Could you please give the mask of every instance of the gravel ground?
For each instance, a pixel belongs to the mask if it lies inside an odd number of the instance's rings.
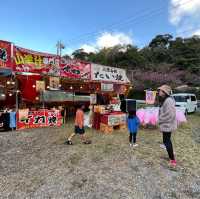
[[[111,135],[105,135],[87,129],[87,134],[92,141],[92,145],[83,145],[78,137],[75,138],[73,146],[64,145],[65,137],[71,132],[73,128],[72,124],[68,124],[64,127],[60,128],[31,129],[23,131],[0,133],[0,198],[69,198],[80,199],[84,198],[91,199],[117,198],[124,199],[187,199],[200,198],[200,127],[198,115],[189,116],[189,121],[187,125],[180,127],[173,138],[178,164],[177,169],[169,168],[166,151],[160,148],[161,136],[156,129],[147,130],[141,129],[138,136],[138,141],[139,147],[135,149],[131,148],[128,144],[128,133],[118,131]]]

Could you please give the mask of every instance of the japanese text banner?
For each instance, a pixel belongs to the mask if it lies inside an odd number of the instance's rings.
[[[91,76],[92,80],[99,81],[104,81],[120,83],[128,83],[129,81],[126,75],[126,71],[122,69],[118,68],[110,67],[96,64],[92,64],[91,67]]]
[[[51,54],[42,53],[26,49],[15,46],[14,47],[14,71],[18,72],[22,72],[41,73],[50,73],[52,69],[52,71],[56,74],[54,75],[60,75],[59,72],[59,70],[57,68],[59,68],[59,57],[55,55]]]
[[[32,111],[27,112],[27,115],[22,117],[19,116],[23,114],[20,113],[21,110],[19,110],[19,111],[17,114],[17,129],[21,129],[32,128],[46,127],[55,126],[61,126],[62,124],[62,119],[61,114],[59,110],[52,111],[50,110]]]
[[[66,77],[80,79],[90,79],[91,73],[91,64],[83,61],[68,59],[61,58],[60,69],[60,74],[62,77]]]

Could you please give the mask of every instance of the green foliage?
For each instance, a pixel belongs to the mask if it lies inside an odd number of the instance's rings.
[[[179,70],[184,71],[184,75],[180,75],[174,76],[175,81],[168,78],[169,84],[171,80],[175,85],[183,83],[186,84],[188,83],[196,85],[200,84],[200,78],[199,80],[200,70],[200,36],[195,36],[188,38],[184,38],[180,37],[174,38],[169,34],[165,34],[163,35],[158,35],[150,41],[149,45],[140,49],[137,48],[137,46],[130,45],[124,46],[118,45],[111,48],[104,48],[94,53],[87,53],[82,49],[77,50],[72,54],[74,58],[92,62],[100,64],[105,65],[124,68],[128,70],[133,70],[140,71],[142,75],[143,72],[148,73],[150,77],[152,76],[156,76],[157,72],[160,76],[163,74],[167,74],[171,75],[175,71],[177,75]],[[147,78],[143,81],[141,75],[141,81],[138,83],[144,87],[152,87],[156,86],[161,82],[155,78],[153,82],[151,78]],[[159,79],[163,79],[161,76]]]

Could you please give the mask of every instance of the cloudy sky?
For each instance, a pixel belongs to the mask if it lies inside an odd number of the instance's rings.
[[[20,0],[16,1],[12,0],[3,0],[1,3],[1,17],[0,40],[7,40],[23,47],[45,52],[56,53],[56,43],[59,39],[64,43],[66,47],[63,53],[70,53],[74,50],[80,48],[84,48],[88,53],[104,47],[111,47],[118,44],[132,44],[141,47],[146,45],[155,35],[169,33],[175,37],[180,36],[188,37],[194,34],[200,34],[200,0],[125,0],[121,1],[111,0],[72,0],[53,0]]]

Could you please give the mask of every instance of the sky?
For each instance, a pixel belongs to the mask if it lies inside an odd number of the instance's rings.
[[[62,54],[69,54],[77,49],[82,48],[87,52],[92,52],[105,47],[111,47],[118,44],[130,44],[142,47],[148,44],[156,35],[161,34],[170,33],[175,37],[180,36],[187,37],[195,34],[200,36],[200,0],[122,0],[53,0],[2,0],[0,6],[1,19],[0,36],[0,40],[5,40],[10,41],[19,46],[39,51],[51,53],[56,53],[56,44],[59,39],[65,46]]]

